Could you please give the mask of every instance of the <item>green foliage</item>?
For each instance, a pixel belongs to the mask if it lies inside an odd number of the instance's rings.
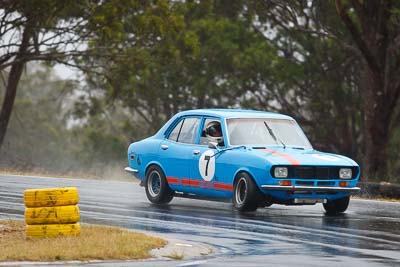
[[[13,161],[27,162],[32,165],[76,167],[78,163],[98,167],[114,161],[125,161],[125,152],[129,143],[154,133],[171,116],[181,110],[212,107],[261,109],[286,113],[299,120],[316,148],[348,155],[360,162],[365,152],[365,75],[365,63],[337,13],[335,1],[238,1],[216,0],[194,1],[142,1],[138,0],[76,1],[47,1],[35,1],[34,7],[29,7],[30,1],[19,1],[14,8],[20,12],[39,15],[47,10],[61,9],[63,13],[57,17],[45,16],[37,22],[44,28],[51,28],[63,19],[83,18],[86,23],[79,26],[77,32],[88,38],[88,48],[97,53],[75,57],[73,63],[80,66],[85,75],[86,84],[69,84],[47,77],[42,70],[35,73],[36,80],[28,74],[24,79],[9,133],[7,155],[13,155]],[[396,153],[399,146],[399,119],[392,121],[392,135],[388,150],[389,174],[399,175],[399,160]],[[393,29],[400,26],[398,2],[393,2],[390,21]],[[70,101],[48,101],[71,90],[76,85],[81,91],[69,94]],[[351,8],[349,13],[358,30],[362,26]],[[388,67],[398,63],[397,52],[393,52],[395,56],[388,58]],[[52,159],[45,163],[35,161],[48,155]],[[395,117],[400,118],[400,111],[397,107]],[[48,86],[46,90],[34,90]],[[28,146],[28,152],[20,154]]]
[[[191,3],[159,1],[142,8],[141,12],[121,14],[117,19],[123,23],[125,40],[120,43],[120,50],[127,56],[122,59],[116,59],[112,62],[100,62],[107,79],[100,76],[93,75],[88,78],[97,87],[106,88],[106,99],[118,99],[126,107],[135,111],[136,116],[142,117],[147,123],[148,133],[155,131],[169,117],[180,110],[192,108],[216,107],[237,107],[243,94],[257,89],[257,77],[269,72],[278,59],[273,47],[267,44],[266,40],[251,28],[246,20],[235,21],[218,14],[221,9],[214,5],[213,1],[203,1],[199,4]],[[91,43],[94,47],[105,44],[101,32]]]
[[[39,166],[44,169],[55,170],[60,166],[68,168],[68,161],[70,161],[68,145],[68,136],[65,131],[65,126],[66,122],[63,117],[64,103],[65,96],[69,94],[75,85],[68,81],[59,80],[53,76],[49,75],[49,69],[45,69],[34,65],[30,65],[29,75],[23,76],[8,131],[5,140],[4,147],[1,151],[0,163],[15,166],[19,168],[31,169]]]
[[[28,73],[22,77],[17,99],[3,148],[0,153],[0,165],[7,168],[30,170],[44,170],[59,173],[67,173],[73,171],[81,171],[89,174],[93,168],[101,171],[114,164],[122,165],[126,159],[126,148],[130,140],[125,139],[124,135],[119,132],[119,128],[129,131],[126,125],[127,116],[117,115],[107,115],[113,117],[109,123],[105,119],[103,103],[98,103],[91,107],[90,120],[85,122],[73,120],[68,111],[72,109],[76,95],[73,91],[80,85],[68,80],[61,80],[53,75],[48,67],[30,64]]]
[[[358,62],[351,52],[345,50],[333,39],[314,33],[312,25],[316,25],[320,28],[327,26],[332,27],[336,34],[348,39],[331,2],[320,2],[310,7],[292,4],[299,17],[306,17],[305,9],[320,20],[309,18],[309,27],[302,31],[290,26],[290,17],[280,14],[282,21],[274,21],[271,17],[281,12],[273,6],[258,8],[259,1],[250,2],[247,9],[239,0],[228,8],[223,1],[179,2],[152,2],[145,6],[134,6],[142,11],[133,12],[122,9],[116,19],[123,24],[124,40],[120,40],[119,49],[126,57],[105,62],[97,62],[106,76],[88,75],[93,87],[106,89],[106,101],[117,100],[125,107],[133,111],[131,124],[136,125],[135,119],[141,117],[147,124],[146,128],[148,135],[158,129],[166,119],[181,110],[195,108],[220,107],[240,107],[283,112],[294,116],[302,123],[317,148],[346,154],[357,158],[360,152],[359,143],[361,132],[359,125],[361,116],[358,89],[353,83]],[[100,32],[92,41],[93,47],[115,44],[105,40]],[[271,25],[262,32],[253,25],[254,13],[263,22]]]

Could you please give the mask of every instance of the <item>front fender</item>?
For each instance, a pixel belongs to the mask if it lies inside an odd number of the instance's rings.
[[[226,151],[226,154],[222,155],[217,160],[224,171],[224,177],[229,176],[227,182],[234,185],[237,174],[241,172],[246,172],[253,178],[260,190],[261,190],[261,184],[272,183],[272,179],[269,171],[271,167],[271,163],[266,159],[253,154],[249,151],[237,150],[230,151]]]

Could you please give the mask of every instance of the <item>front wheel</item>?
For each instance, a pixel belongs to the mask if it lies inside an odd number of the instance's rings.
[[[233,198],[232,200],[235,207],[237,209],[240,211],[255,211],[258,207],[260,197],[260,193],[257,186],[252,178],[246,173],[240,173],[238,178],[235,183],[234,188]]]
[[[334,200],[328,201],[328,202],[323,204],[324,209],[325,209],[327,214],[334,214],[343,213],[348,207],[350,199],[350,196]]]
[[[160,167],[156,166],[151,166],[148,170],[146,175],[146,179],[145,188],[146,194],[149,201],[155,204],[165,204],[170,202],[173,198],[174,193],[170,188],[167,182],[164,174]]]

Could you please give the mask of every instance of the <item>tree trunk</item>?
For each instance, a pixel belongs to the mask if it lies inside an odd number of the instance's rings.
[[[363,178],[364,182],[367,182],[369,178],[382,178],[381,176],[385,174],[387,169],[387,146],[389,142],[389,127],[393,111],[388,104],[389,100],[383,92],[384,85],[380,74],[372,72],[368,67],[365,72],[366,86],[369,87],[364,89],[363,104],[365,115],[364,119],[365,133],[365,151],[363,163]]]
[[[27,26],[24,30],[22,39],[20,47],[17,55],[15,58],[14,63],[11,67],[8,77],[5,95],[0,114],[0,149],[1,149],[6,133],[8,125],[11,115],[15,99],[18,86],[22,73],[24,67],[26,63],[25,54],[29,45],[29,41],[31,36],[31,27]]]
[[[400,68],[397,37],[400,33],[394,21],[394,13],[392,8],[395,1],[379,1],[375,0],[365,1],[353,1],[335,0],[338,13],[350,34],[363,59],[365,65],[364,70],[361,70],[364,76],[361,81],[362,85],[361,95],[363,102],[364,122],[364,133],[365,149],[363,163],[363,171],[362,178],[365,183],[370,178],[377,178],[382,181],[383,175],[387,175],[387,148],[390,138],[390,128],[393,117],[393,113],[395,109],[400,96],[400,90],[398,85],[400,81],[398,73]]]

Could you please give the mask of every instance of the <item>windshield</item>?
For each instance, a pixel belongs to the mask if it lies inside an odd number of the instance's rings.
[[[231,145],[247,145],[282,146],[306,148],[312,148],[312,147],[302,130],[294,120],[282,119],[258,118],[242,118],[238,119],[228,119],[227,124],[229,139]]]

